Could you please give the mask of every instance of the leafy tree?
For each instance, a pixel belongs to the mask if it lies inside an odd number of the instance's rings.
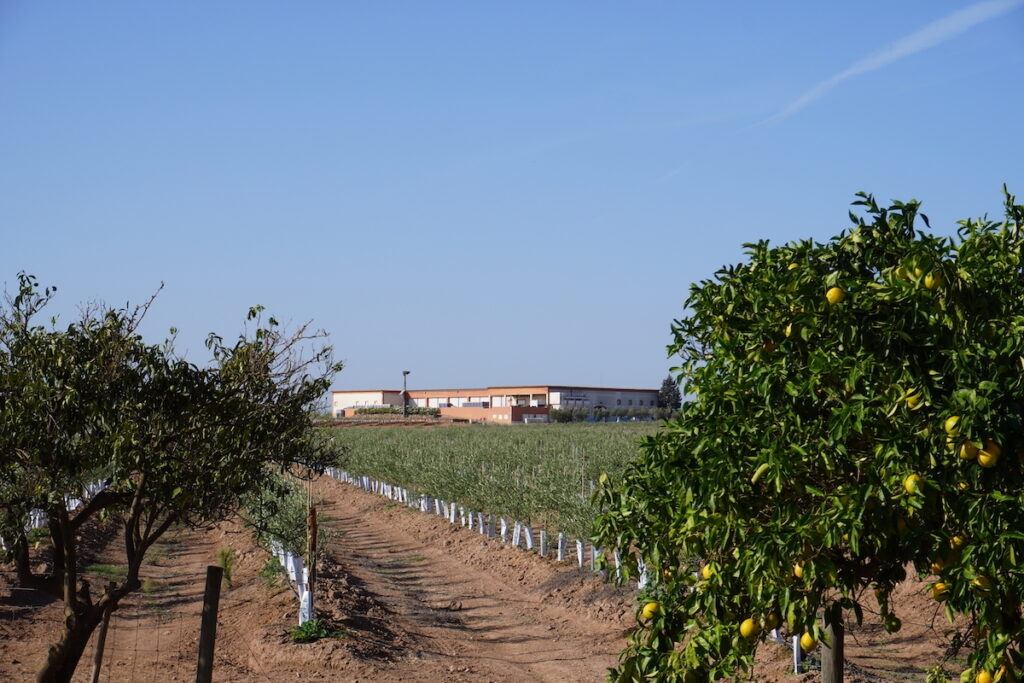
[[[659,391],[657,402],[658,408],[665,408],[674,411],[680,408],[682,401],[681,393],[676,379],[669,375],[663,382]]]
[[[260,307],[250,310],[246,331],[230,346],[213,334],[206,341],[214,362],[202,368],[175,356],[171,344],[146,344],[136,331],[149,304],[132,310],[93,307],[64,329],[36,324],[35,318],[53,293],[39,290],[34,278],[21,275],[18,291],[0,311],[0,451],[5,454],[3,469],[22,485],[0,489],[0,509],[16,511],[1,518],[0,536],[13,539],[19,580],[63,599],[66,617],[58,641],[51,647],[38,681],[70,681],[89,637],[106,612],[116,610],[121,599],[141,587],[139,575],[148,549],[173,525],[205,525],[233,514],[247,493],[274,490],[280,473],[297,468],[320,472],[334,457],[325,441],[314,437],[310,417],[340,366],[330,361],[330,348],[305,326],[285,335],[272,317],[264,323]],[[82,575],[79,563],[79,538],[88,525],[102,518],[111,519],[123,530],[126,576],[97,594]],[[29,567],[22,512],[33,507],[45,509],[53,550],[53,570],[38,576]],[[106,480],[106,488],[74,510],[67,498],[81,496],[84,485],[98,478]]]
[[[641,454],[617,484],[602,480],[598,543],[635,550],[623,569],[635,575],[637,555],[645,560],[651,577],[637,626],[613,676],[621,680],[698,681],[732,676],[752,665],[754,651],[770,628],[782,623],[810,649],[826,636],[820,614],[835,625],[843,618],[860,620],[865,602],[877,602],[887,630],[898,631],[902,624],[887,596],[907,575],[906,566],[931,583],[932,594],[952,622],[951,653],[966,648],[971,663],[964,679],[1011,679],[1024,667],[1021,597],[1024,592],[1024,278],[1024,209],[1007,193],[1005,221],[961,220],[955,239],[917,230],[917,219],[929,226],[916,201],[880,208],[870,195],[857,195],[866,219],[850,213],[854,226],[825,243],[806,240],[772,248],[767,242],[747,245],[747,260],[691,287],[686,316],[674,322],[670,352],[681,355],[679,379],[694,398],[659,434],[645,441]]]

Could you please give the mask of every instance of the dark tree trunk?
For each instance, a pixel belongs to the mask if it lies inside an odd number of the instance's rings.
[[[68,619],[60,641],[50,647],[46,660],[37,677],[37,683],[66,683],[70,682],[93,632],[102,619],[103,610],[94,607],[82,614]]]
[[[14,556],[16,567],[16,573],[19,586],[23,588],[32,588],[33,575],[31,569],[28,542],[26,535],[23,533],[18,535],[14,543]]]
[[[831,606],[826,614],[826,638],[827,642],[822,644],[822,674],[821,679],[823,683],[843,683],[844,647],[844,631],[842,607],[837,601]]]
[[[56,568],[51,576],[37,575],[32,572],[28,540],[25,534],[21,534],[14,542],[14,559],[17,583],[19,588],[38,590],[59,598],[62,594],[60,578],[62,573]]]

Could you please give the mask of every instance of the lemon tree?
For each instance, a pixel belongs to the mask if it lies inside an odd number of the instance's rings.
[[[828,638],[824,619],[861,619],[865,608],[880,612],[890,632],[902,627],[890,591],[911,574],[928,581],[937,608],[949,616],[952,651],[968,657],[964,680],[1009,680],[1024,667],[1024,627],[1020,608],[1024,577],[1024,209],[1007,193],[1005,220],[961,220],[955,237],[935,236],[915,201],[881,207],[863,192],[856,198],[851,227],[825,243],[807,240],[774,247],[765,242],[746,245],[746,259],[692,286],[684,317],[674,322],[670,352],[682,358],[676,373],[689,399],[675,419],[643,443],[641,455],[614,482],[602,477],[597,543],[629,550],[622,572],[636,576],[638,557],[644,560],[651,580],[639,604],[658,603],[656,613],[645,608],[612,677],[622,680],[709,680],[746,671],[770,628],[780,625],[810,651]]]

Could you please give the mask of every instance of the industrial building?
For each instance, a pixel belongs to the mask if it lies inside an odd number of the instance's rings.
[[[455,389],[407,390],[408,405],[412,407],[437,408],[443,416],[479,422],[507,423],[548,421],[551,409],[584,409],[590,411],[618,408],[653,408],[657,406],[658,389],[646,389],[597,387],[557,385],[526,385]],[[332,392],[332,413],[337,417],[354,415],[362,408],[403,406],[402,390],[372,389],[368,390],[341,390]]]

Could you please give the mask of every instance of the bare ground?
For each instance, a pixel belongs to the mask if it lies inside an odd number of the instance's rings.
[[[317,590],[318,612],[344,635],[304,645],[292,644],[287,632],[296,624],[296,598],[282,582],[272,585],[259,575],[268,557],[237,522],[208,529],[176,531],[156,548],[155,563],[144,571],[145,590],[128,600],[113,619],[100,681],[182,681],[194,679],[204,572],[224,548],[234,550],[233,583],[222,593],[214,680],[225,681],[341,680],[346,681],[597,681],[613,665],[633,621],[634,593],[626,589],[616,589],[577,569],[545,560],[337,482],[325,478],[315,485],[325,502],[320,519],[334,532]],[[919,681],[942,655],[945,623],[920,583],[907,582],[893,598],[905,628],[889,636],[869,611],[864,625],[847,634],[847,681]],[[0,566],[0,680],[31,680],[61,622],[62,606],[26,591],[15,591]],[[770,643],[761,648],[752,681],[815,680],[815,673],[793,676],[788,648]],[[95,552],[94,564],[118,563],[119,542],[116,538]],[[92,651],[90,644],[76,680],[88,680]],[[94,571],[94,585],[101,584],[103,566]]]

